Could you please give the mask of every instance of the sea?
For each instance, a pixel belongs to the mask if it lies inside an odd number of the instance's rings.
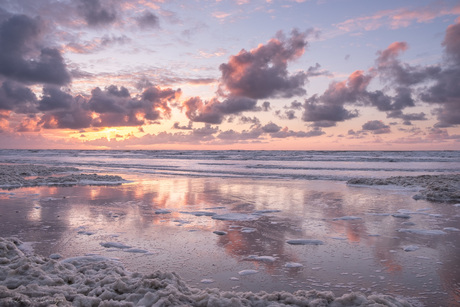
[[[237,150],[211,151],[125,150],[0,150],[0,162],[5,163],[27,163],[57,166],[74,166],[86,171],[111,172],[127,172],[173,176],[233,178],[237,177],[267,179],[324,180],[344,181],[354,178],[368,177],[377,178],[384,178],[392,176],[413,176],[429,174],[447,174],[460,172],[460,151],[243,151]]]
[[[455,202],[436,202],[414,198],[420,188],[412,186],[359,186],[346,184],[352,178],[385,178],[393,176],[460,175],[460,151],[266,151],[218,150],[214,151],[150,150],[16,150],[0,149],[0,164],[32,164],[75,167],[81,172],[122,176],[126,182],[108,185],[39,186],[0,189],[0,232],[2,237],[16,237],[34,252],[43,256],[56,255],[64,258],[95,254],[121,261],[128,271],[148,274],[158,270],[177,273],[190,287],[218,289],[222,291],[261,292],[310,290],[331,291],[338,297],[349,292],[358,292],[368,296],[374,293],[381,293],[405,299],[415,306],[460,306],[460,204]]]

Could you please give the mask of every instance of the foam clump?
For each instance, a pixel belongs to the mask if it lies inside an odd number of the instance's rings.
[[[27,187],[51,185],[72,185],[109,184],[119,184],[126,182],[121,176],[92,174],[74,173],[80,171],[76,168],[72,167],[50,167],[39,165],[0,165],[0,187],[5,188],[12,188]],[[73,173],[68,175],[61,175],[65,173]],[[59,177],[55,175],[59,173]]]
[[[450,174],[448,175],[432,175],[410,176],[398,176],[386,178],[354,178],[347,181],[347,184],[356,185],[365,185],[369,186],[378,185],[391,185],[407,187],[419,187],[423,188],[412,198],[417,199],[425,199],[431,201],[440,201],[444,202],[451,201],[460,201],[460,174]]]
[[[174,273],[157,271],[149,274],[132,273],[125,270],[121,263],[101,256],[76,257],[58,261],[33,254],[26,254],[19,248],[21,243],[18,239],[6,239],[0,237],[0,306],[154,306],[338,306],[411,306],[406,301],[386,295],[378,294],[368,296],[358,293],[349,293],[337,298],[329,291],[321,292],[313,290],[308,291],[300,290],[293,293],[285,292],[229,292],[216,289],[202,289],[191,288]]]
[[[323,241],[315,239],[291,239],[293,240],[289,240],[285,241],[289,244],[294,245],[323,245],[324,243]]]
[[[232,221],[253,221],[258,219],[260,217],[255,215],[242,213],[224,213],[226,214],[213,215],[212,218],[213,219],[217,220]]]

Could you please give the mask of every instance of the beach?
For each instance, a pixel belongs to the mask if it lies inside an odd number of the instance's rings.
[[[27,302],[45,305],[54,300],[58,306],[103,306],[111,300],[126,305],[256,306],[282,305],[317,306],[357,306],[374,303],[390,306],[454,306],[459,303],[460,207],[458,196],[458,154],[420,153],[400,155],[393,153],[356,155],[335,153],[328,161],[327,153],[296,156],[269,152],[256,154],[228,152],[207,153],[205,157],[189,152],[159,153],[156,157],[136,152],[19,152],[3,152],[2,174],[8,174],[11,180],[4,179],[0,197],[1,264],[4,273],[0,278],[0,302]],[[95,282],[88,290],[88,278]],[[436,194],[430,189],[437,182]]]

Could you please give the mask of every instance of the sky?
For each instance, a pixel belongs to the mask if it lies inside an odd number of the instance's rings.
[[[380,1],[358,0],[192,0],[188,1],[146,0],[0,0],[0,148],[41,149],[130,149],[283,150],[460,150],[460,5],[459,1],[392,0]]]

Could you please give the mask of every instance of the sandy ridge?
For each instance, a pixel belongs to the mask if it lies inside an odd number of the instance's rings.
[[[27,187],[49,185],[69,185],[104,184],[118,184],[126,182],[121,176],[106,175],[75,173],[79,171],[79,169],[72,167],[51,167],[39,165],[0,165],[0,188],[12,188]],[[72,173],[66,176],[65,173]]]
[[[401,176],[391,177],[383,179],[379,178],[355,178],[347,181],[347,184],[354,185],[363,185],[367,186],[382,185],[391,185],[407,187],[419,187],[420,189],[417,194],[412,198],[417,199],[425,199],[431,201],[449,202],[448,201],[456,202],[460,201],[460,174],[450,174],[448,175],[432,175],[410,176]]]

